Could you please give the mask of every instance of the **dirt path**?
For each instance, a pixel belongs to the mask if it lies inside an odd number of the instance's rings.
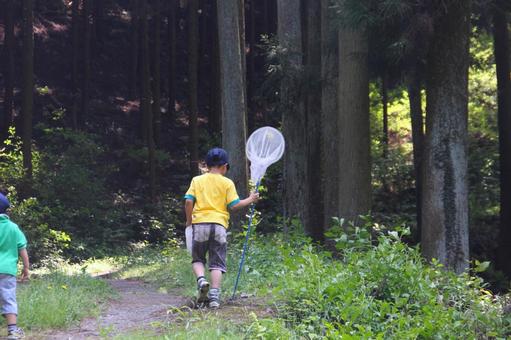
[[[68,330],[46,335],[45,339],[65,340],[70,339],[93,339],[101,337],[110,337],[136,330],[147,329],[154,329],[153,324],[160,322],[167,322],[169,319],[168,310],[174,307],[180,307],[186,304],[186,299],[180,296],[176,296],[159,292],[153,287],[141,281],[131,280],[107,280],[118,291],[119,299],[112,301],[104,312],[97,318],[90,318],[83,320],[79,326]]]

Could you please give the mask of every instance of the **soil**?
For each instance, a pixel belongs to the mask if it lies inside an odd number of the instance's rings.
[[[192,300],[188,297],[181,296],[178,291],[164,293],[157,290],[154,286],[139,280],[128,280],[108,279],[109,284],[118,292],[118,298],[109,302],[99,317],[83,319],[79,326],[64,330],[54,331],[39,335],[33,335],[28,338],[37,339],[68,340],[110,338],[121,335],[125,335],[137,331],[147,331],[147,333],[156,335],[161,334],[165,326],[171,323],[185,323],[188,317],[193,318]],[[273,314],[273,310],[267,306],[266,302],[258,300],[254,297],[245,297],[232,301],[226,301],[219,310],[200,309],[204,313],[211,313],[217,316],[238,324],[249,321],[250,314],[254,313],[259,317],[269,317]]]

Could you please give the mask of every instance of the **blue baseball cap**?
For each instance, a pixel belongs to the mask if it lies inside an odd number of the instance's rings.
[[[5,212],[10,206],[9,200],[8,200],[6,196],[0,193],[0,213],[5,213]]]
[[[215,166],[221,166],[229,163],[229,160],[227,152],[224,149],[220,148],[214,148],[210,150],[209,150],[206,156],[206,163],[208,167]]]

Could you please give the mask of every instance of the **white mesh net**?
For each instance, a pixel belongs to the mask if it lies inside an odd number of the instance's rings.
[[[264,175],[268,167],[279,160],[283,155],[285,148],[285,141],[283,135],[276,129],[272,127],[262,127],[253,132],[247,141],[246,150],[246,154],[251,163],[250,167],[251,173],[251,179],[254,183],[258,183]]]

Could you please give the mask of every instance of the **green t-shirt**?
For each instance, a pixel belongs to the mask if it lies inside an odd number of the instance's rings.
[[[20,249],[26,248],[27,241],[23,233],[16,224],[11,221],[8,216],[4,214],[0,214],[0,273],[16,276],[17,272],[18,253]]]

